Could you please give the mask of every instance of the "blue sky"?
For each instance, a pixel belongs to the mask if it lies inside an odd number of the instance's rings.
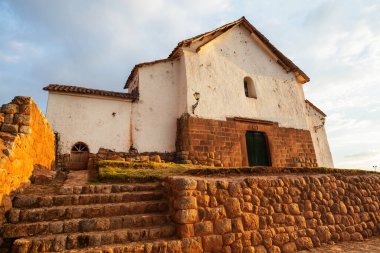
[[[59,0],[0,0],[0,103],[8,103],[14,95],[31,95],[44,111],[48,96],[41,88],[50,83],[68,84],[121,91],[124,83],[134,65],[141,62],[165,58],[179,41],[215,28],[244,16],[264,34],[278,48],[311,77],[311,81],[304,86],[306,97],[320,108],[328,115],[326,127],[336,167],[372,169],[372,165],[380,165],[380,1],[374,0],[276,0],[268,1],[246,0],[201,0],[183,1],[157,0],[153,1]]]

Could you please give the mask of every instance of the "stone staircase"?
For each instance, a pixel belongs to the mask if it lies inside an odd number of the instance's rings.
[[[12,252],[60,252],[65,251],[74,252],[131,252],[127,250],[133,248],[132,252],[142,252],[137,249],[155,248],[162,252],[161,248],[167,248],[169,243],[171,248],[181,247],[180,242],[172,238],[175,236],[175,226],[171,222],[168,213],[168,204],[166,200],[160,183],[134,183],[122,185],[102,185],[62,186],[57,194],[37,195],[30,195],[24,194],[16,196],[13,200],[13,207],[7,215],[7,223],[4,224],[2,237],[12,243]]]

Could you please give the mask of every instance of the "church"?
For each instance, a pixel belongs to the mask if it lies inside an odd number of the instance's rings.
[[[192,38],[181,41],[167,58],[135,65],[124,85],[126,93],[57,84],[51,84],[43,88],[49,92],[46,116],[57,135],[58,153],[67,155],[97,153],[100,148],[133,154],[148,153],[174,153],[182,161],[195,164],[230,167],[253,166],[298,167],[334,167],[324,125],[326,118],[325,113],[305,98],[302,86],[311,80],[305,73],[283,54],[261,33],[248,21],[243,17],[238,20]]]

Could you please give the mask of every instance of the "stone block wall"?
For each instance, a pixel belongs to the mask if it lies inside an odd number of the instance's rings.
[[[40,168],[52,169],[54,165],[54,135],[49,124],[42,113],[34,102],[31,97],[24,97],[18,96],[13,99],[11,103],[2,105],[0,113],[0,207],[2,203],[3,196],[7,195],[18,188],[23,184],[28,182],[33,170],[37,166]]]
[[[380,234],[380,175],[358,175],[354,176],[335,174],[336,175],[282,176],[234,177],[217,179],[213,178],[173,177],[166,182],[166,188],[170,197],[169,202],[171,216],[177,227],[177,233],[180,238],[193,238],[195,243],[206,252],[281,252],[286,253],[318,247],[322,244],[333,242],[348,241],[360,241],[371,236]]]
[[[229,119],[225,121],[198,118],[185,115],[177,121],[177,150],[182,155],[181,159],[193,163],[205,165],[230,167],[233,166],[248,166],[248,161],[245,135],[247,131],[255,131],[264,132],[267,138],[271,164],[275,167],[317,167],[317,161],[311,136],[308,130],[279,127],[278,123],[270,122],[261,122],[238,121],[234,119]]]

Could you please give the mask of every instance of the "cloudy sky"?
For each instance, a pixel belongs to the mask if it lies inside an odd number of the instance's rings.
[[[248,0],[176,0],[126,1],[86,0],[0,0],[0,103],[8,103],[14,95],[28,95],[33,97],[41,108],[45,110],[48,95],[40,89],[51,82],[121,91],[124,83],[134,64],[142,62],[165,58],[180,40],[202,33],[244,16],[264,34],[285,54],[311,77],[311,81],[304,86],[306,97],[328,114],[326,125],[331,149],[336,167],[372,169],[372,165],[380,165],[380,0],[272,0],[268,1]]]

